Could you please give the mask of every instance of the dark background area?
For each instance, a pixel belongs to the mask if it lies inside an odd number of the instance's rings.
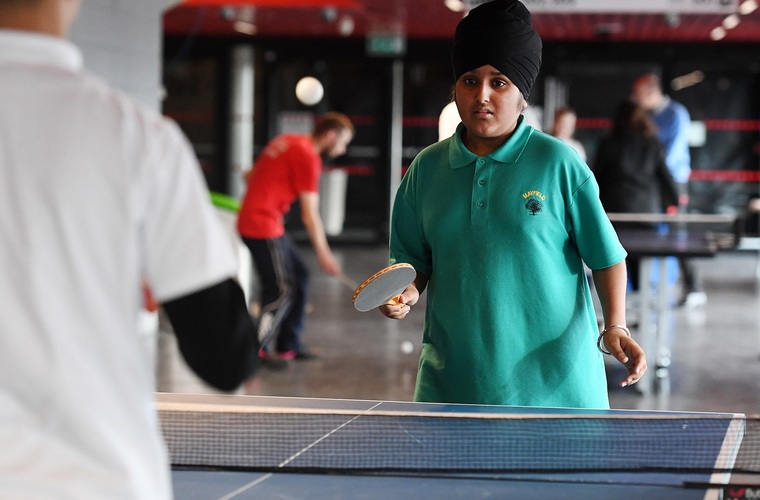
[[[449,58],[450,40],[408,40],[405,52],[399,59],[403,64],[403,165],[389,166],[392,67],[396,58],[369,55],[363,38],[248,38],[201,36],[165,36],[165,114],[177,120],[197,150],[211,191],[228,192],[227,148],[230,100],[230,53],[237,44],[253,44],[255,52],[254,154],[279,131],[281,120],[291,114],[317,115],[329,109],[346,113],[355,123],[357,132],[346,156],[337,159],[326,168],[343,167],[349,174],[346,201],[345,232],[362,231],[381,241],[385,236],[389,205],[389,169],[406,167],[420,150],[438,139],[438,114],[448,101],[453,81]],[[760,64],[756,44],[552,42],[545,43],[542,70],[531,97],[531,104],[543,108],[549,83],[563,87],[567,102],[579,115],[576,137],[585,144],[592,169],[596,144],[607,131],[615,106],[628,95],[632,80],[646,70],[661,74],[665,83],[678,76],[701,70],[703,81],[678,91],[666,87],[666,92],[686,106],[693,120],[705,123],[706,139],[702,146],[692,148],[691,212],[705,213],[743,213],[750,198],[758,196],[760,132]],[[316,107],[299,104],[293,90],[299,78],[313,74],[325,84],[325,97]]]

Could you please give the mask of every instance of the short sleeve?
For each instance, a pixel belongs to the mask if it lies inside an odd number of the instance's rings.
[[[594,179],[591,175],[575,190],[569,210],[570,223],[572,228],[571,233],[575,241],[582,259],[593,270],[607,268],[624,260],[627,254],[625,250],[620,243],[616,233],[599,200],[599,189]]]
[[[174,122],[161,121],[156,130],[152,130],[152,144],[155,150],[149,157],[150,163],[143,188],[149,194],[145,198],[143,232],[144,273],[156,298],[160,301],[173,299],[215,284],[237,274],[237,264],[230,237],[225,231],[213,206],[198,162],[188,142]]]
[[[417,209],[417,194],[415,178],[417,160],[415,160],[409,168],[400,185],[395,197],[391,221],[390,250],[390,260],[392,264],[400,262],[409,263],[419,272],[429,278],[432,272],[431,251],[424,237],[424,233],[419,219],[421,215]]]
[[[293,177],[293,183],[296,193],[309,192],[318,192],[319,188],[319,182],[322,166],[322,162],[318,155],[312,154],[301,147],[292,147],[292,153],[288,159],[291,164],[291,170]]]

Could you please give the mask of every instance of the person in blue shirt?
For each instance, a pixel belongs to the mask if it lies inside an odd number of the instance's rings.
[[[678,211],[686,211],[689,202],[688,183],[691,171],[689,144],[690,116],[685,106],[663,93],[661,81],[658,75],[649,73],[640,76],[633,82],[631,98],[649,112],[658,129],[658,137],[665,151],[665,161],[679,189]],[[679,257],[679,264],[684,292],[680,304],[689,307],[697,307],[706,303],[707,297],[702,288],[696,268],[691,260]]]
[[[380,312],[391,319],[404,319],[426,288],[428,296],[422,348],[414,397],[416,401],[550,407],[609,408],[603,352],[611,354],[627,369],[620,386],[635,384],[646,370],[646,356],[625,327],[626,255],[601,205],[597,184],[589,168],[567,144],[528,125],[522,113],[541,64],[541,39],[532,27],[530,12],[518,0],[495,0],[472,9],[456,28],[452,58],[455,80],[455,100],[461,122],[452,136],[428,147],[414,159],[396,194],[391,223],[390,262],[412,264],[418,272],[415,282],[402,293],[399,304],[381,306]],[[592,269],[604,316],[604,327],[599,331],[584,264]]]

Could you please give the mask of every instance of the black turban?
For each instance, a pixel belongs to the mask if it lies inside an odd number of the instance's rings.
[[[456,29],[452,54],[452,61],[456,80],[466,72],[485,65],[493,66],[506,76],[521,92],[527,98],[541,66],[542,41],[539,35],[531,26],[531,14],[519,0],[494,0],[473,8],[467,16],[460,21]]]

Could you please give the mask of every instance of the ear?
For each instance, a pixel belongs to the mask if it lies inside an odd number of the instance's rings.
[[[324,143],[332,143],[336,140],[337,136],[337,130],[335,129],[328,129],[322,134],[322,138]]]
[[[315,144],[317,144],[320,155],[328,151],[332,148],[336,141],[337,137],[337,131],[333,129],[328,129],[323,132],[318,136],[314,137]]]

